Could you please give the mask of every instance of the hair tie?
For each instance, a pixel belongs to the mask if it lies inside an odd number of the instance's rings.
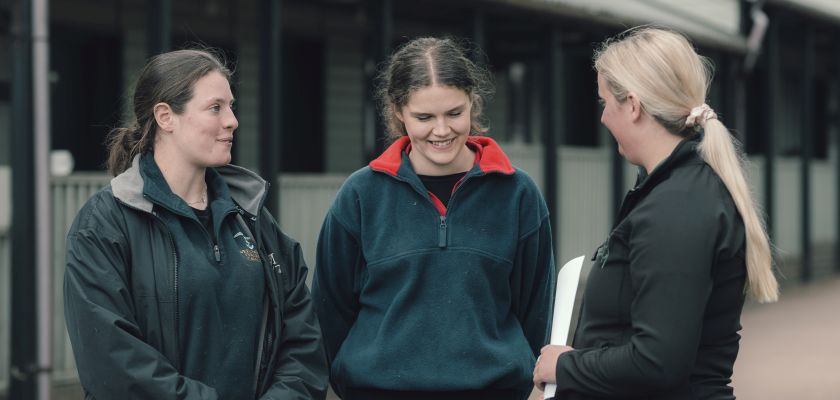
[[[717,119],[716,113],[705,103],[700,106],[693,108],[690,113],[686,119],[685,126],[688,127],[704,127],[707,120],[712,119]]]

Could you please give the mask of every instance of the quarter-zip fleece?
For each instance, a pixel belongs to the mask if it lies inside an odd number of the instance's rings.
[[[467,144],[476,155],[476,163],[455,188],[447,207],[428,192],[411,166],[408,156],[409,139],[405,137],[392,144],[381,156],[346,180],[327,215],[319,238],[313,295],[322,324],[334,388],[340,393],[346,388],[368,388],[409,391],[450,391],[488,389],[515,389],[527,396],[536,354],[546,341],[555,279],[550,225],[547,208],[537,187],[527,175],[513,167],[499,146],[487,137],[469,137]]]
[[[141,173],[139,155],[128,170],[114,178],[110,185],[95,194],[80,210],[68,234],[64,290],[66,323],[86,399],[133,398],[176,399],[218,399],[220,394],[211,384],[186,375],[184,369],[191,361],[183,351],[188,344],[179,339],[179,325],[193,316],[180,313],[184,298],[184,276],[196,260],[187,260],[179,251],[179,235],[173,232],[161,205],[149,199],[166,195],[161,191],[150,196],[144,189],[146,177]],[[238,384],[248,388],[249,398],[270,399],[323,399],[326,394],[327,372],[320,332],[305,282],[307,270],[298,244],[283,234],[263,205],[267,183],[251,171],[231,165],[213,169],[209,174],[214,191],[226,185],[232,204],[219,204],[214,210],[214,227],[221,236],[231,236],[218,252],[221,263],[235,255],[259,260],[264,294],[255,320],[229,329],[249,329],[256,339],[253,365],[241,366],[252,379]],[[211,250],[209,234],[199,238],[207,243],[198,257],[211,266],[216,264],[216,250]],[[229,333],[213,331],[204,334],[224,336]],[[192,221],[196,230],[201,228],[199,221]]]

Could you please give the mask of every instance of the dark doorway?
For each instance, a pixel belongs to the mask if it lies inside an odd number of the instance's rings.
[[[282,172],[323,172],[325,164],[324,159],[325,140],[324,125],[324,45],[318,38],[299,36],[283,31],[282,68],[282,106],[283,110],[282,121]]]
[[[75,170],[89,171],[103,169],[106,158],[105,140],[110,129],[117,124],[120,118],[122,78],[121,39],[116,34],[54,24],[50,26],[52,43],[50,47],[51,73],[52,149],[68,149],[75,158]]]

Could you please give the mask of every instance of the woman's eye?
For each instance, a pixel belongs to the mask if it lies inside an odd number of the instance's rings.
[[[416,116],[417,120],[422,121],[426,121],[430,120],[431,117],[429,116]]]
[[[210,109],[211,111],[216,113],[220,112],[221,108],[219,105],[214,105],[210,107]]]
[[[450,111],[449,116],[456,117],[461,115],[463,113],[460,111],[456,112],[451,112]]]

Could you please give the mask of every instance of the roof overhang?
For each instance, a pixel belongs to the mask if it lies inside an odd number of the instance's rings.
[[[740,14],[740,6],[738,1],[730,0],[713,0],[688,2],[671,0],[491,0],[491,2],[506,4],[512,7],[590,21],[616,27],[630,27],[646,24],[653,24],[674,29],[685,34],[698,44],[736,53],[745,53],[747,49],[747,39],[739,34]],[[808,0],[816,2],[831,2],[837,0]]]

